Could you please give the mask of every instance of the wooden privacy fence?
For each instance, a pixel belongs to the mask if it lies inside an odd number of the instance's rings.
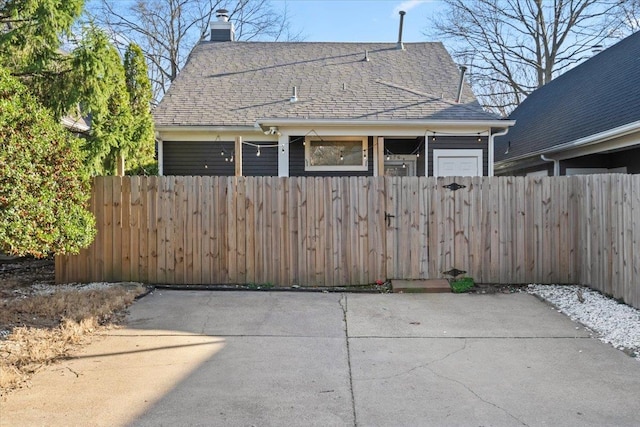
[[[98,234],[91,247],[74,256],[59,256],[56,261],[56,282],[131,281],[171,284],[256,284],[324,286],[368,284],[380,279],[396,278],[423,279],[447,277],[445,271],[460,269],[480,283],[584,283],[640,307],[640,176],[616,174],[573,177],[469,177],[465,178],[399,177],[319,178],[223,177],[99,177],[94,180],[91,208],[97,219]]]

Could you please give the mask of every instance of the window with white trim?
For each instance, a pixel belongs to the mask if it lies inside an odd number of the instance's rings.
[[[367,148],[367,137],[328,137],[324,138],[312,137],[305,137],[305,171],[364,171],[368,169]]]

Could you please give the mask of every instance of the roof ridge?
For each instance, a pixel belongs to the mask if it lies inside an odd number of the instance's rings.
[[[197,44],[216,44],[220,45],[223,44],[234,45],[246,44],[244,45],[253,44],[269,44],[274,45],[281,44],[279,45],[290,44],[298,45],[311,44],[316,44],[361,45],[365,44],[374,45],[372,44],[382,45],[397,46],[397,42],[356,41],[350,41],[346,42],[338,41],[276,41],[242,40],[222,42],[204,39]],[[443,43],[439,41],[428,41],[406,42],[402,41],[404,45],[418,45],[441,44]]]

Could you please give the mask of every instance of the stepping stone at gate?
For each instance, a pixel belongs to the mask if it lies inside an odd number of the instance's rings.
[[[451,288],[447,279],[412,280],[392,279],[391,282],[393,293],[451,293]]]

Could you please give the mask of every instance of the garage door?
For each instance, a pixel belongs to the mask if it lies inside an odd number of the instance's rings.
[[[433,150],[434,164],[434,176],[438,177],[455,176],[482,176],[482,149],[467,149],[463,150],[447,149]]]

